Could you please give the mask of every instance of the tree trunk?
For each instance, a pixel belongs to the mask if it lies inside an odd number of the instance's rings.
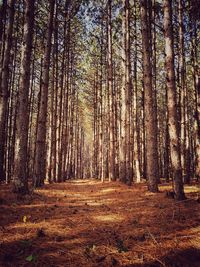
[[[181,162],[180,145],[178,131],[178,119],[176,99],[176,86],[175,82],[174,59],[173,37],[172,20],[172,8],[170,0],[164,0],[163,6],[164,8],[164,20],[165,42],[165,50],[166,56],[165,60],[166,72],[167,78],[166,76],[167,88],[167,100],[168,114],[169,134],[170,144],[171,162],[172,166],[173,178],[175,198],[180,200],[185,198],[183,186],[182,175]]]
[[[157,144],[157,138],[155,134],[157,125],[156,125],[154,105],[153,104],[153,99],[152,78],[152,74],[151,70],[152,68],[150,60],[150,47],[148,30],[147,13],[147,3],[145,0],[141,0],[140,3],[141,20],[142,26],[142,44],[143,56],[144,86],[144,90],[145,112],[145,120],[146,142],[146,171],[148,182],[148,187],[151,192],[158,192],[158,165]]]
[[[111,22],[112,14],[112,0],[109,0],[108,3],[108,84],[109,104],[108,102],[109,107],[109,111],[110,123],[109,127],[110,141],[109,160],[109,180],[114,180],[116,179],[115,174],[115,134],[114,136],[115,130],[114,110],[114,98],[113,79],[113,62],[112,43],[112,20]]]
[[[0,82],[0,149],[0,180],[4,180],[5,179],[4,158],[5,154],[6,122],[8,108],[9,90],[8,91],[9,85],[9,74],[10,57],[12,45],[12,37],[13,27],[15,6],[15,0],[9,0],[7,4],[8,14],[8,19],[6,33],[5,48],[3,61],[3,65]]]
[[[197,49],[198,45],[197,34],[197,21],[195,17],[195,11],[196,13],[195,5],[195,1],[189,1],[190,23],[189,22],[190,30],[190,41],[191,53],[192,71],[193,85],[195,97],[195,101],[194,122],[194,152],[195,150],[194,162],[193,167],[195,175],[198,181],[200,181],[200,72],[197,59]]]
[[[123,0],[123,11],[122,30],[122,78],[121,98],[121,112],[120,123],[121,127],[120,136],[120,149],[119,153],[120,159],[120,168],[119,177],[122,182],[126,182],[126,142],[125,138],[126,138],[125,134],[126,120],[126,8],[125,1],[127,0]]]
[[[16,143],[15,158],[15,163],[14,186],[14,190],[16,193],[25,194],[29,192],[28,187],[27,164],[27,152],[28,140],[29,112],[28,114],[29,109],[28,104],[29,96],[30,74],[31,56],[32,50],[32,46],[34,18],[34,8],[35,0],[25,0],[25,9],[24,30],[22,50],[21,65],[21,73],[19,89],[19,99],[17,119]]]
[[[190,181],[189,154],[190,154],[189,149],[189,140],[188,133],[187,128],[188,130],[187,123],[188,125],[187,108],[187,89],[186,78],[185,73],[186,75],[185,57],[184,44],[185,44],[184,39],[184,34],[183,13],[183,0],[179,0],[179,17],[178,15],[179,21],[179,46],[180,50],[179,51],[179,64],[180,86],[180,92],[181,98],[180,96],[181,118],[181,160],[182,170],[184,181],[185,183],[189,183]]]
[[[47,112],[48,98],[49,76],[50,61],[51,49],[51,42],[53,30],[53,24],[54,10],[55,0],[50,0],[50,8],[48,25],[47,36],[46,46],[44,56],[44,67],[42,81],[41,94],[41,98],[39,110],[37,139],[36,146],[36,153],[35,164],[34,179],[35,179],[34,183],[36,187],[41,186],[43,185],[46,175],[46,132]]]

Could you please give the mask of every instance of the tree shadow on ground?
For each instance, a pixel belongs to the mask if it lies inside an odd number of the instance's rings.
[[[200,265],[200,250],[195,248],[188,248],[178,251],[175,250],[170,252],[166,255],[160,259],[147,263],[143,264],[140,264],[126,265],[126,267],[159,267],[163,266],[168,267],[199,267]]]
[[[199,204],[193,199],[183,202],[177,202],[171,199],[166,199],[163,194],[148,194],[145,185],[131,188],[117,183],[109,184],[94,183],[88,187],[86,183],[80,185],[72,182],[63,184],[47,185],[30,196],[20,199],[11,194],[6,198],[9,188],[2,194],[6,201],[1,205],[0,238],[0,267],[37,266],[45,267],[68,266],[73,267],[77,266],[92,267],[128,266],[143,267],[157,266],[176,267],[199,267],[199,249],[191,248],[189,243],[185,242],[184,247],[172,250],[172,246],[165,248],[165,244],[175,237],[179,238],[188,233],[195,236],[195,232],[190,233],[190,229],[197,229],[200,221]],[[162,242],[162,251],[158,253],[156,259],[145,258],[143,263],[140,255],[151,249],[154,253]],[[128,261],[134,262],[135,256],[137,264],[128,265]],[[32,256],[31,261],[27,261],[27,256]],[[27,221],[22,221],[25,214]],[[196,235],[200,232],[197,230]]]

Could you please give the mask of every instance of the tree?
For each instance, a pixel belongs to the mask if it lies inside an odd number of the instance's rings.
[[[30,79],[30,73],[32,46],[34,23],[34,16],[35,0],[25,0],[25,13],[24,24],[23,43],[22,47],[21,68],[21,73],[19,89],[19,102],[17,118],[16,144],[15,153],[15,165],[14,188],[14,192],[22,194],[27,194],[29,190],[28,189],[27,163],[27,154],[28,138],[29,112],[28,102]]]
[[[189,19],[190,41],[191,57],[192,73],[192,77],[194,93],[195,104],[194,113],[194,150],[195,154],[194,161],[194,172],[196,177],[199,182],[200,179],[200,77],[200,73],[198,62],[198,49],[197,30],[198,18],[200,17],[200,13],[198,11],[197,13],[197,8],[198,2],[196,1],[190,0],[189,3]]]
[[[4,53],[3,58],[3,64],[0,82],[0,148],[1,146],[0,153],[0,180],[4,180],[5,178],[4,161],[5,152],[6,130],[7,113],[9,96],[9,84],[10,62],[10,57],[12,45],[12,37],[13,27],[15,6],[15,0],[11,0],[7,2],[8,16],[8,20],[6,32],[6,36]]]
[[[189,183],[190,181],[190,158],[189,143],[188,122],[188,88],[186,78],[186,74],[185,53],[185,48],[184,31],[183,8],[184,8],[182,0],[179,0],[178,5],[179,12],[178,16],[179,26],[179,49],[180,47],[179,56],[179,63],[180,89],[180,93],[181,123],[181,161],[183,177],[185,183]]]
[[[112,0],[109,0],[107,9],[108,15],[107,13],[108,19],[107,23],[108,39],[108,45],[107,49],[108,53],[108,63],[107,61],[108,67],[108,98],[109,118],[109,123],[110,121],[109,130],[109,141],[110,139],[109,146],[109,179],[112,180],[116,180],[115,165],[115,156],[116,158],[115,151],[115,134],[114,136],[115,130],[115,126],[114,105],[114,100],[115,94],[114,96],[113,79],[113,65],[112,36]]]
[[[122,71],[123,75],[122,78],[121,101],[121,125],[120,148],[120,177],[121,181],[131,184],[133,175],[132,168],[132,151],[131,140],[131,93],[132,89],[131,72],[130,47],[130,5],[128,0],[123,0],[123,7],[122,30]]]
[[[151,68],[152,69],[150,58],[150,43],[148,31],[147,10],[147,1],[141,0],[140,3],[141,22],[142,32],[142,46],[143,58],[144,86],[145,116],[145,120],[146,142],[146,171],[148,182],[148,187],[151,192],[158,192],[158,165],[157,144],[157,139],[155,134],[157,125],[156,125],[154,105],[153,104],[152,76]]]
[[[176,199],[181,200],[185,198],[183,186],[182,175],[181,162],[180,145],[178,131],[178,116],[177,112],[176,93],[175,75],[174,66],[174,56],[173,39],[172,16],[172,4],[170,0],[164,0],[163,4],[164,12],[164,21],[165,43],[165,51],[166,55],[165,59],[166,69],[167,97],[168,117],[169,133],[170,144],[171,162],[173,175],[174,191]]]
[[[47,37],[46,45],[44,55],[43,75],[42,80],[41,95],[39,108],[38,121],[38,126],[36,146],[36,150],[34,178],[34,184],[36,187],[41,186],[43,185],[46,175],[46,135],[47,111],[48,99],[49,77],[50,60],[51,50],[51,44],[53,29],[53,22],[54,12],[55,0],[50,0],[49,5],[50,7],[48,24]]]

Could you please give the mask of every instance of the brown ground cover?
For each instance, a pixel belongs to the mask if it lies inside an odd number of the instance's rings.
[[[1,185],[0,190],[0,266],[42,266],[54,267],[61,266],[79,267],[112,266],[140,266],[200,267],[200,205],[197,200],[198,194],[198,189],[196,185],[186,186],[187,200],[179,202],[166,197],[165,191],[170,189],[169,184],[160,186],[161,193],[153,194],[147,192],[146,184],[139,184],[129,187],[118,182],[104,183],[93,180],[80,180],[57,184],[48,185],[26,197],[18,198],[12,193],[9,185]]]

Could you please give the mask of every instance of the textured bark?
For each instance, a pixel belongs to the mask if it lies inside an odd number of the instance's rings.
[[[200,131],[199,127],[200,129],[199,123],[200,125],[200,78],[197,73],[196,76],[195,82],[196,92],[196,107],[195,129],[194,133],[195,139],[195,150],[196,154],[195,165],[195,174],[198,181],[200,180]]]
[[[19,99],[17,119],[16,143],[15,156],[15,163],[14,186],[14,190],[16,193],[25,194],[29,192],[28,187],[27,164],[27,152],[28,140],[29,110],[28,102],[29,98],[30,73],[32,46],[33,33],[34,17],[34,6],[35,0],[26,0],[25,3],[24,33],[23,38],[21,65],[21,73],[19,89]]]
[[[0,149],[0,180],[4,180],[5,178],[4,159],[5,153],[6,131],[6,121],[8,109],[9,91],[9,84],[10,62],[10,57],[12,45],[12,35],[13,29],[14,13],[15,9],[14,4],[15,6],[15,0],[9,0],[7,4],[8,15],[8,19],[6,33],[5,47],[3,61],[3,66],[1,74],[0,85]]]
[[[173,176],[174,191],[176,199],[180,200],[185,198],[182,177],[181,162],[180,145],[178,131],[178,119],[176,99],[176,86],[175,82],[174,59],[173,37],[172,20],[172,11],[171,0],[164,0],[163,6],[164,8],[164,20],[165,42],[165,52],[166,56],[165,61],[166,70],[167,96],[168,118],[169,129],[170,149],[171,157],[171,161]]]
[[[133,88],[133,100],[132,98],[133,106],[133,122],[134,142],[134,153],[133,157],[134,161],[134,167],[136,183],[141,181],[141,171],[140,166],[141,168],[140,161],[140,144],[139,140],[140,134],[139,117],[138,100],[138,79],[137,74],[138,70],[137,67],[138,55],[138,51],[137,44],[138,46],[137,29],[137,7],[136,0],[134,0],[134,36],[135,34],[134,43],[135,50],[134,61],[134,68],[133,83],[134,81]]]
[[[145,120],[146,142],[146,173],[148,181],[148,187],[151,192],[158,192],[158,166],[157,143],[157,139],[155,134],[157,125],[156,125],[154,105],[153,104],[153,99],[152,78],[150,56],[150,47],[148,30],[147,15],[147,1],[141,0],[140,3],[141,20],[142,28],[142,41],[143,61],[143,65],[144,77],[143,75],[144,83],[144,90],[145,112]]]
[[[4,23],[5,9],[6,1],[4,0],[1,2],[0,3],[0,44],[2,44],[1,41],[2,43],[3,29]]]
[[[104,138],[104,132],[103,115],[103,36],[104,38],[103,29],[103,22],[101,22],[101,49],[100,54],[100,78],[99,76],[100,82],[100,94],[99,98],[100,112],[100,123],[99,128],[100,126],[99,132],[100,136],[99,141],[99,154],[100,152],[99,159],[100,169],[99,174],[102,181],[104,181],[104,150],[103,146]]]
[[[132,181],[133,172],[132,169],[132,154],[133,146],[132,148],[131,127],[131,99],[132,95],[131,72],[130,50],[130,9],[129,0],[125,0],[124,4],[125,18],[125,30],[126,28],[125,35],[125,55],[126,59],[125,62],[126,66],[125,73],[125,89],[126,87],[125,94],[126,109],[125,120],[125,136],[126,142],[125,140],[126,148],[126,161],[125,159],[126,165],[126,182],[130,185]]]
[[[122,79],[121,98],[121,112],[120,123],[121,127],[120,136],[120,149],[119,153],[120,159],[120,168],[119,177],[122,182],[126,182],[126,137],[125,133],[126,127],[126,8],[125,1],[127,0],[123,0],[123,8],[124,6],[122,25],[122,41],[123,45],[122,46]]]
[[[187,109],[187,102],[188,102],[186,78],[185,54],[185,49],[184,45],[185,43],[184,38],[184,34],[183,13],[183,1],[179,0],[179,14],[178,18],[179,22],[179,46],[180,50],[179,51],[179,64],[180,86],[180,93],[181,97],[180,101],[181,113],[181,157],[182,171],[185,184],[190,182],[190,166],[189,161],[190,157],[189,144],[188,122]]]
[[[55,9],[54,27],[54,31],[53,44],[54,42],[53,49],[52,57],[53,65],[53,85],[52,85],[54,88],[54,99],[53,118],[53,134],[52,138],[53,144],[53,153],[52,151],[53,157],[53,181],[56,182],[57,180],[57,170],[58,164],[57,166],[58,160],[58,146],[57,148],[58,142],[58,135],[57,137],[58,131],[58,124],[59,126],[58,117],[58,95],[59,91],[58,84],[58,76],[59,72],[58,67],[58,7],[56,4]]]
[[[62,55],[61,71],[60,76],[60,99],[59,104],[60,108],[59,113],[59,137],[58,141],[59,145],[58,162],[59,162],[58,167],[58,180],[59,182],[63,181],[63,175],[62,171],[63,167],[63,163],[62,159],[64,150],[63,143],[64,130],[64,126],[62,123],[65,117],[64,113],[65,101],[64,86],[65,88],[64,79],[64,75],[66,71],[66,55],[67,41],[66,43],[67,35],[67,16],[68,12],[66,9],[65,13],[64,30],[64,35],[63,39],[64,47]],[[65,6],[67,2],[68,1],[66,1]]]
[[[70,21],[68,22],[67,31],[67,38],[66,58],[67,62],[66,63],[66,71],[67,69],[66,77],[66,81],[65,88],[66,88],[64,105],[65,109],[64,120],[65,124],[64,124],[63,143],[63,165],[62,163],[63,168],[62,172],[63,178],[64,181],[67,177],[66,178],[67,170],[67,157],[68,139],[68,130],[69,112],[69,99],[70,81],[70,49],[71,33]]]
[[[5,24],[6,18],[6,12],[7,0],[2,0],[0,3],[0,70],[2,67],[3,56],[4,48],[5,32],[5,28],[6,24],[5,26],[6,22]],[[1,72],[0,74],[0,80],[1,78]]]
[[[4,39],[5,41],[5,28],[6,12],[7,0],[2,0],[0,3],[0,79],[1,81],[2,69],[3,57],[5,44]]]
[[[129,0],[123,0],[123,9],[122,32],[122,77],[121,100],[121,125],[120,148],[120,180],[129,184],[132,182],[133,170],[133,162],[132,158],[133,152],[133,137],[131,138],[131,92],[132,88],[131,83],[131,72],[130,49],[130,9]]]
[[[13,58],[12,67],[11,66],[12,72],[12,80],[10,84],[10,88],[9,105],[8,110],[9,108],[9,114],[7,120],[7,132],[6,151],[7,149],[5,156],[6,156],[5,161],[5,169],[6,183],[8,183],[11,181],[11,177],[13,168],[14,154],[14,141],[13,143],[15,119],[13,118],[16,111],[15,103],[14,84],[16,80],[16,54],[17,44],[15,41],[14,48],[14,53],[15,57]],[[19,84],[18,82],[19,78],[18,77],[17,83]]]
[[[112,16],[112,0],[109,0],[108,3],[108,82],[109,102],[109,113],[110,121],[109,130],[110,140],[109,159],[109,180],[114,180],[116,179],[115,172],[115,137],[114,135],[115,131],[115,127],[114,108],[114,98],[113,79],[113,62],[112,43],[112,24],[111,20]]]
[[[160,134],[159,130],[159,126],[157,102],[157,45],[157,35],[155,22],[156,18],[156,1],[154,0],[148,2],[152,2],[150,6],[152,8],[148,11],[152,14],[149,15],[150,19],[150,26],[151,30],[150,34],[151,46],[152,47],[151,51],[152,71],[152,80],[153,100],[154,111],[153,116],[153,120],[155,120],[156,127],[155,130],[154,134],[156,138],[157,146],[157,152],[156,152],[158,160],[159,163],[161,162],[161,156],[159,152],[159,138]],[[161,164],[159,164],[158,165],[158,182],[160,182],[160,180],[162,169]]]
[[[51,52],[51,43],[53,28],[53,24],[54,10],[55,0],[50,0],[50,7],[49,18],[48,23],[47,38],[44,56],[44,67],[42,81],[41,93],[41,97],[38,118],[38,128],[36,146],[35,170],[34,173],[34,183],[36,187],[43,185],[44,181],[46,177],[46,134],[47,112],[48,99],[49,77],[50,58]]]
[[[98,74],[96,73],[94,74],[93,89],[93,106],[94,112],[93,110],[94,115],[93,124],[93,172],[94,170],[93,174],[94,178],[97,178],[98,176],[98,141],[98,135],[97,131],[98,123],[98,106],[97,95],[98,91],[97,84]]]
[[[190,14],[190,37],[191,55],[192,67],[193,85],[195,96],[195,101],[194,122],[194,146],[195,156],[193,160],[194,160],[194,172],[196,177],[199,182],[200,179],[200,72],[197,59],[197,49],[198,45],[197,34],[197,25],[198,21],[197,21],[195,16],[196,12],[196,6],[195,8],[196,1],[189,0]]]
[[[164,177],[167,183],[170,179],[170,150],[169,133],[168,116],[167,101],[168,97],[167,96],[167,89],[166,87],[165,98],[165,118],[164,133],[163,139],[164,139],[163,143],[164,149],[163,154],[163,171]]]

